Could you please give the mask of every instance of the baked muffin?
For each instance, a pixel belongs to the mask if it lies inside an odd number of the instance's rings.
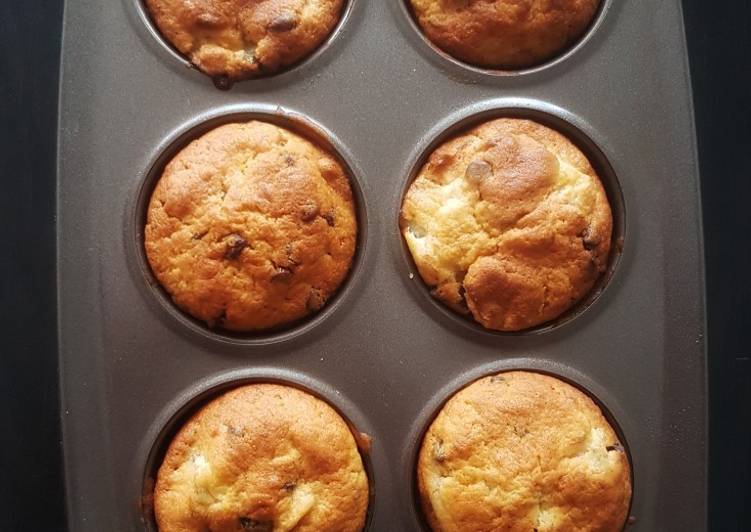
[[[487,68],[500,69],[516,69],[534,66],[562,52],[581,37],[594,18],[599,5],[598,0],[410,0],[416,20],[429,40],[447,53],[466,63]]]
[[[405,195],[401,215],[401,229],[422,278],[433,290],[433,295],[459,313],[469,313],[486,328],[503,331],[515,331],[535,326],[556,318],[587,294],[607,266],[612,232],[611,210],[601,182],[586,157],[564,136],[533,121],[505,118],[487,122],[445,143],[432,153]]]
[[[419,491],[425,515],[432,529],[437,532],[546,531],[619,532],[625,524],[631,497],[630,466],[625,452],[614,431],[593,401],[579,390],[555,378],[535,373],[514,371],[480,379],[460,391],[447,402],[425,434],[419,454],[417,475]]]
[[[314,51],[333,30],[341,17],[344,0],[203,0],[146,0],[146,4],[154,22],[164,37],[197,67],[210,76],[237,80],[276,72],[299,61]]]
[[[206,405],[183,426],[170,445],[158,473],[154,496],[155,515],[160,532],[288,532],[355,532],[363,529],[368,503],[368,481],[355,439],[346,422],[327,404],[309,394],[291,387],[273,384],[251,384],[228,392]]]
[[[236,331],[256,331],[288,324],[320,309],[345,279],[351,265],[356,246],[357,224],[350,184],[344,169],[331,154],[288,130],[264,122],[253,121],[220,126],[189,144],[167,164],[151,196],[145,229],[145,251],[154,274],[179,307],[210,326]]]

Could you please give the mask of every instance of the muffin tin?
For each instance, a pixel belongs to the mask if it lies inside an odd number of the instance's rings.
[[[325,398],[374,442],[367,460],[373,490],[368,531],[420,530],[423,526],[414,496],[414,461],[420,437],[438,407],[454,391],[479,376],[506,369],[528,369],[557,375],[589,391],[615,420],[632,458],[634,490],[629,531],[706,529],[706,407],[704,317],[698,177],[682,17],[678,0],[656,4],[606,0],[592,28],[577,46],[545,65],[514,73],[487,72],[446,59],[421,38],[402,0],[350,0],[341,24],[321,49],[292,69],[272,77],[237,83],[230,91],[217,91],[211,80],[185,63],[155,34],[138,0],[105,6],[86,0],[71,0],[66,5],[60,109],[58,171],[58,297],[63,436],[69,524],[74,531],[155,530],[147,494],[164,442],[192,407],[233,383],[264,380],[291,382]],[[141,249],[143,208],[161,164],[193,135],[221,122],[260,116],[294,128],[333,148],[352,173],[361,231],[356,263],[343,289],[320,314],[284,330],[260,335],[235,335],[211,331],[176,310],[151,277]],[[569,134],[599,169],[616,215],[616,232],[622,243],[601,286],[582,306],[550,326],[513,335],[487,332],[451,314],[432,301],[406,254],[397,223],[401,198],[424,153],[447,133],[483,117],[530,116]]]

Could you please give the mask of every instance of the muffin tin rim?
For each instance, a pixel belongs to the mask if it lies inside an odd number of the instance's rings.
[[[625,451],[628,463],[631,483],[631,493],[628,512],[622,530],[629,525],[636,492],[636,467],[633,450],[629,443],[628,433],[635,434],[634,421],[620,403],[606,387],[600,385],[596,379],[568,364],[554,360],[529,356],[503,358],[481,364],[459,372],[436,388],[428,401],[422,405],[401,445],[403,451],[399,457],[401,473],[402,509],[410,514],[410,522],[414,529],[424,532],[432,532],[425,517],[417,485],[417,465],[420,450],[425,434],[447,402],[459,392],[480,379],[498,374],[516,371],[536,373],[552,377],[572,386],[590,398],[600,410],[616,434]]]
[[[289,74],[294,75],[310,64],[317,62],[339,38],[350,21],[354,11],[360,4],[360,0],[344,0],[340,17],[335,26],[319,45],[293,64],[283,67],[278,71],[238,80],[229,80],[226,87],[217,85],[216,79],[223,77],[221,76],[214,77],[204,72],[191,62],[189,58],[178,50],[161,32],[154,21],[146,4],[146,0],[124,0],[130,9],[135,12],[135,18],[156,45],[168,56],[186,69],[198,72],[204,77],[210,80],[221,90],[230,90],[235,83],[250,82],[283,77]]]
[[[352,433],[368,480],[368,504],[363,532],[371,531],[376,504],[377,478],[387,477],[386,459],[373,425],[366,414],[357,404],[335,388],[322,380],[299,370],[264,366],[250,368],[232,369],[205,376],[178,390],[169,401],[165,402],[144,433],[136,454],[131,482],[139,505],[136,514],[139,527],[148,532],[157,532],[153,504],[153,492],[156,481],[156,476],[171,442],[176,434],[199,409],[225,393],[245,385],[258,384],[277,384],[294,388],[307,393],[326,403],[343,419]],[[366,450],[361,447],[357,434],[366,434],[371,438],[370,447]]]
[[[145,163],[140,171],[126,205],[124,229],[125,249],[129,270],[147,304],[158,312],[159,316],[181,333],[187,333],[191,338],[229,346],[260,347],[292,341],[312,333],[326,323],[345,306],[352,303],[357,291],[362,288],[363,270],[367,269],[372,246],[369,236],[374,215],[367,205],[367,192],[362,170],[350,150],[334,133],[306,114],[285,106],[254,103],[244,103],[218,106],[194,115],[191,119],[172,128],[144,159]],[[151,195],[164,167],[179,151],[204,134],[224,124],[246,122],[257,119],[287,129],[327,151],[341,163],[346,171],[352,192],[357,222],[357,244],[348,274],[323,307],[318,311],[276,328],[253,332],[237,332],[212,329],[178,307],[156,278],[147,259],[144,247],[145,218]]]
[[[609,287],[619,278],[629,236],[628,208],[618,172],[611,161],[616,158],[606,152],[604,136],[585,119],[557,105],[537,99],[514,97],[503,97],[475,101],[447,115],[428,130],[416,142],[403,167],[402,182],[393,201],[396,213],[391,215],[395,227],[392,245],[402,279],[419,305],[444,326],[457,323],[457,334],[468,333],[479,338],[494,339],[540,336],[557,331],[581,320],[609,291]],[[420,274],[401,232],[400,219],[404,197],[430,154],[447,141],[480,124],[503,117],[532,120],[563,135],[583,153],[594,167],[607,196],[613,219],[613,230],[607,268],[586,295],[555,319],[519,331],[500,331],[486,328],[469,315],[463,316],[432,296],[429,287]],[[580,139],[572,138],[569,132],[561,129],[560,125],[564,125]]]
[[[487,68],[463,61],[453,56],[431,41],[425,34],[416,19],[409,0],[391,0],[397,5],[397,9],[416,39],[419,43],[413,43],[414,47],[419,47],[419,53],[438,65],[478,77],[491,80],[521,78],[532,76],[557,67],[566,62],[589,44],[593,36],[600,31],[611,10],[613,0],[600,0],[597,10],[592,19],[582,34],[553,56],[539,63],[516,69],[499,69]]]

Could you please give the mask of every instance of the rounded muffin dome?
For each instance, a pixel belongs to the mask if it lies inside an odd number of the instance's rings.
[[[357,222],[349,179],[344,169],[334,156],[291,131],[265,122],[251,121],[220,126],[190,143],[167,164],[152,194],[147,212],[144,243],[147,257],[154,275],[180,308],[210,326],[235,331],[259,331],[289,324],[321,309],[347,276],[355,253],[357,237]]]
[[[419,272],[435,297],[457,312],[470,315],[487,329],[517,332],[555,319],[584,297],[607,267],[612,235],[612,215],[606,194],[596,173],[582,152],[560,133],[530,120],[503,118],[487,122],[444,143],[431,154],[406,193],[401,210],[401,230]]]
[[[591,23],[601,0],[409,0],[416,20],[427,38],[444,51],[463,62],[482,67],[497,69],[519,69],[537,65],[561,53],[578,39]]]
[[[237,80],[276,72],[299,61],[314,51],[333,30],[341,17],[344,0],[268,0],[262,1],[228,0],[145,0],[152,19],[163,36],[198,68],[210,76]]]
[[[425,515],[432,529],[438,532],[490,532],[502,530],[518,532],[565,532],[573,530],[585,532],[621,532],[626,520],[631,498],[630,465],[624,448],[600,410],[588,396],[574,387],[555,378],[536,373],[513,371],[483,378],[456,393],[443,407],[425,434],[419,453],[417,472],[418,488]]]
[[[348,425],[332,407],[308,393],[289,386],[261,383],[242,386],[223,394],[200,409],[180,430],[170,444],[158,473],[154,494],[155,514],[159,532],[246,532],[358,532],[364,528],[369,498],[368,481],[355,439]]]

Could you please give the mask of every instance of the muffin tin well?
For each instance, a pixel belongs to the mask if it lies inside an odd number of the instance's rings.
[[[305,116],[279,107],[271,108],[259,105],[244,105],[237,107],[219,109],[197,118],[173,131],[157,149],[138,189],[128,225],[129,253],[142,286],[159,304],[161,312],[166,318],[179,323],[182,328],[206,339],[245,345],[262,345],[289,340],[318,326],[341,305],[359,276],[367,239],[368,219],[363,192],[351,157],[344,146],[335,135]],[[222,124],[246,122],[251,120],[263,121],[283,127],[304,137],[336,157],[348,174],[353,196],[358,224],[357,246],[349,274],[337,291],[321,310],[288,325],[255,333],[238,333],[217,328],[213,329],[177,308],[169,295],[155,278],[145,254],[143,233],[148,205],[154,187],[161,176],[165,166],[178,152],[193,140]]]
[[[419,47],[421,52],[435,61],[437,65],[459,73],[463,71],[467,73],[490,77],[500,77],[521,76],[537,73],[553,67],[565,61],[585,47],[595,33],[598,32],[614,0],[602,0],[590,24],[581,36],[554,56],[538,64],[516,69],[495,69],[478,66],[465,62],[451,55],[436,45],[426,36],[416,20],[409,0],[392,0],[396,5],[400,15],[407,23],[411,31],[414,43]]]
[[[590,29],[572,48],[545,64],[519,71],[494,72],[465,65],[433,49],[416,26],[404,0],[349,0],[340,24],[320,48],[297,66],[275,75],[235,83],[231,91],[220,91],[161,38],[139,0],[124,0],[106,8],[88,0],[68,0],[65,11],[58,149],[57,269],[62,431],[69,528],[77,532],[154,530],[149,511],[150,480],[173,433],[193,410],[218,392],[248,381],[284,382],[307,389],[337,408],[357,429],[374,437],[367,465],[372,489],[368,531],[422,531],[415,491],[415,451],[431,418],[452,393],[483,375],[515,368],[548,373],[580,387],[596,399],[628,448],[634,483],[629,532],[696,530],[706,521],[706,408],[703,280],[698,179],[680,4],[604,0]],[[359,243],[350,276],[321,312],[281,331],[244,335],[212,330],[179,311],[151,274],[142,243],[147,202],[165,164],[188,142],[217,125],[256,118],[288,128],[337,153],[350,176],[359,222]],[[404,244],[397,224],[402,197],[428,153],[447,138],[479,122],[502,116],[531,118],[564,134],[588,156],[605,187],[613,214],[614,237],[609,268],[589,297],[555,322],[519,333],[493,333],[453,313],[429,295]]]
[[[361,0],[344,0],[341,16],[338,22],[330,33],[317,48],[296,63],[277,72],[252,78],[249,80],[277,76],[297,70],[304,65],[315,61],[320,56],[326,53],[328,49],[342,31],[349,19],[355,4]],[[133,7],[141,24],[145,27],[150,36],[158,43],[160,48],[175,61],[187,68],[197,70],[187,57],[177,50],[161,33],[154,22],[145,3],[145,0],[124,0],[133,2]],[[223,77],[213,78],[214,85],[221,90],[231,89],[235,82]]]
[[[438,124],[417,147],[408,162],[407,177],[397,201],[395,226],[401,255],[406,266],[404,274],[419,297],[429,304],[423,305],[441,321],[449,320],[477,334],[512,336],[536,334],[552,331],[579,317],[594,305],[605,290],[616,272],[623,250],[627,230],[625,202],[617,176],[607,157],[592,138],[598,134],[582,119],[564,110],[542,102],[519,98],[483,101],[475,103],[453,114]],[[432,296],[429,288],[422,280],[406,243],[399,230],[399,215],[405,194],[432,152],[446,141],[484,122],[501,117],[531,119],[563,134],[575,144],[590,161],[604,187],[612,211],[613,225],[611,248],[607,270],[602,274],[588,294],[555,320],[527,329],[511,332],[495,331],[484,327],[468,316],[458,314]]]
[[[142,489],[140,510],[144,531],[157,532],[153,506],[153,491],[157,474],[169,445],[176,434],[187,420],[203,406],[223,393],[244,385],[256,383],[275,383],[300,389],[322,400],[336,411],[350,427],[357,444],[368,479],[369,491],[369,502],[364,531],[371,530],[373,503],[376,493],[376,474],[374,462],[383,470],[382,448],[372,445],[368,448],[367,437],[374,438],[372,426],[358,408],[336,391],[313,378],[296,372],[267,368],[255,368],[251,370],[233,371],[205,378],[182,393],[163,410],[142,443],[138,458],[140,463],[134,469],[142,472],[141,478],[134,478],[133,482]]]
[[[524,371],[540,373],[559,379],[579,389],[591,398],[600,409],[622,444],[631,468],[632,500],[634,491],[638,489],[634,482],[634,463],[624,428],[633,431],[632,422],[608,392],[587,376],[563,364],[547,360],[510,358],[506,360],[493,362],[470,369],[451,381],[441,386],[430,400],[422,409],[415,420],[410,432],[406,436],[402,448],[401,465],[403,471],[401,481],[405,487],[400,494],[404,497],[404,510],[410,513],[412,528],[426,532],[431,530],[424,515],[417,486],[417,469],[418,457],[424,436],[430,426],[447,401],[466,386],[484,377],[511,371]]]

